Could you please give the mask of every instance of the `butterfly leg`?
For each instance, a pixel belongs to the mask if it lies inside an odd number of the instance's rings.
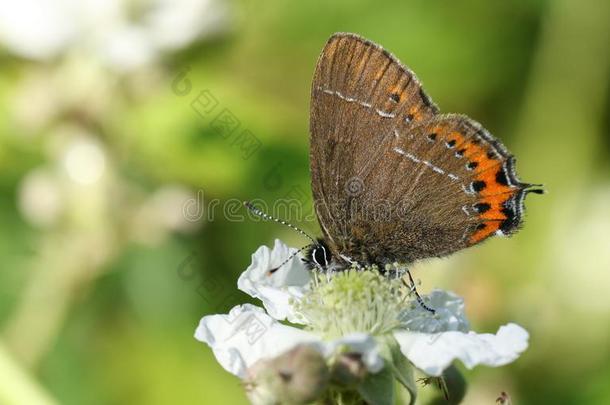
[[[309,260],[301,257],[301,261],[306,265],[309,270],[317,269],[321,272],[323,272],[323,271],[322,267],[312,261]],[[318,285],[318,277],[319,276],[314,273],[312,277],[315,286],[317,287]]]
[[[323,273],[326,273],[325,268],[320,265],[310,260],[303,258],[301,258],[302,262],[305,263],[309,270],[313,270],[314,268],[318,270]]]
[[[354,266],[359,270],[363,270],[362,266],[356,261],[345,255],[341,254],[340,253],[340,257],[352,266]]]
[[[417,301],[421,307],[430,312],[433,314],[436,312],[435,310],[426,305],[416,289],[416,285],[409,270],[407,268],[406,272],[409,278],[410,284],[409,286],[405,281],[405,283],[415,295]]]

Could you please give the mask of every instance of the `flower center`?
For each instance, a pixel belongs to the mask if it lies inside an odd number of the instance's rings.
[[[382,335],[388,333],[401,325],[401,314],[408,307],[407,303],[410,298],[410,290],[399,277],[394,277],[395,272],[385,275],[380,274],[376,266],[361,269],[353,268],[340,272],[322,273],[315,271],[310,290],[301,300],[292,303],[295,309],[302,317],[307,324],[306,328],[327,338],[337,338],[346,334],[357,332],[362,332],[374,335]]]

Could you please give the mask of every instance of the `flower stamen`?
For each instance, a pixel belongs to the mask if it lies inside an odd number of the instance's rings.
[[[399,277],[391,278],[380,273],[375,265],[364,268],[352,266],[349,270],[338,272],[328,272],[322,273],[315,270],[310,290],[301,300],[293,303],[295,311],[301,314],[303,318],[307,320],[307,328],[327,338],[336,338],[346,334],[360,332],[375,335],[384,335],[401,326],[401,314],[405,309],[405,302],[409,299],[412,292]]]

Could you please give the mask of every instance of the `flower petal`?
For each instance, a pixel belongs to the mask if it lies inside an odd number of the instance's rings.
[[[527,348],[529,335],[525,329],[513,323],[509,323],[498,330],[497,334],[478,334],[471,332],[450,331],[430,334],[405,331],[396,331],[394,335],[400,346],[401,352],[417,367],[429,375],[438,376],[456,359],[460,359],[468,369],[480,364],[490,366],[502,366],[515,360]]]
[[[362,357],[362,361],[369,372],[376,373],[378,372],[383,368],[384,362],[380,352],[378,344],[374,338],[370,335],[362,333],[352,333],[330,342],[322,343],[323,354],[327,357],[333,355],[339,348],[346,348],[351,352],[361,353]]]
[[[217,360],[224,369],[241,378],[245,377],[247,369],[260,359],[275,357],[301,343],[312,343],[320,340],[317,335],[303,330],[281,324],[265,313],[263,309],[250,304],[244,304],[233,308],[228,315],[212,315],[203,317],[195,333],[196,339],[207,344],[212,348]]]
[[[454,293],[437,289],[423,297],[426,304],[435,310],[434,314],[424,308],[416,302],[412,302],[410,307],[401,314],[401,318],[404,328],[412,332],[434,333],[448,331],[458,331],[467,332],[469,329],[469,323],[465,316],[463,299]]]
[[[195,333],[196,339],[209,345],[212,349],[217,360],[224,369],[241,378],[245,378],[247,369],[260,360],[274,358],[300,344],[305,344],[315,348],[326,358],[332,356],[337,350],[345,348],[349,351],[362,354],[362,359],[368,370],[374,373],[379,371],[383,366],[383,360],[379,352],[376,341],[369,335],[358,333],[348,335],[336,340],[325,342],[317,335],[304,330],[282,324],[265,313],[263,309],[249,304],[244,304],[233,308],[228,315],[212,315],[203,317]]]
[[[280,320],[286,319],[294,323],[301,323],[293,311],[289,301],[301,298],[310,280],[310,273],[302,263],[298,255],[294,256],[291,260],[271,274],[270,270],[276,268],[286,260],[297,250],[290,248],[276,238],[273,250],[263,245],[252,255],[252,263],[238,279],[238,288],[253,297],[260,299],[268,313],[274,318]]]

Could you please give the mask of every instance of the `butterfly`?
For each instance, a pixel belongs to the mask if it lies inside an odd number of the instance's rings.
[[[462,249],[478,244],[494,235],[507,236],[516,232],[523,222],[524,197],[530,192],[543,193],[541,186],[520,182],[515,170],[515,159],[503,144],[477,122],[462,114],[442,114],[423,89],[415,74],[380,46],[355,34],[337,33],[329,39],[318,60],[312,83],[310,114],[310,158],[311,180],[315,210],[324,237],[311,244],[304,261],[321,269],[344,268],[354,263],[383,266],[395,262],[408,264],[424,258],[445,256]]]

